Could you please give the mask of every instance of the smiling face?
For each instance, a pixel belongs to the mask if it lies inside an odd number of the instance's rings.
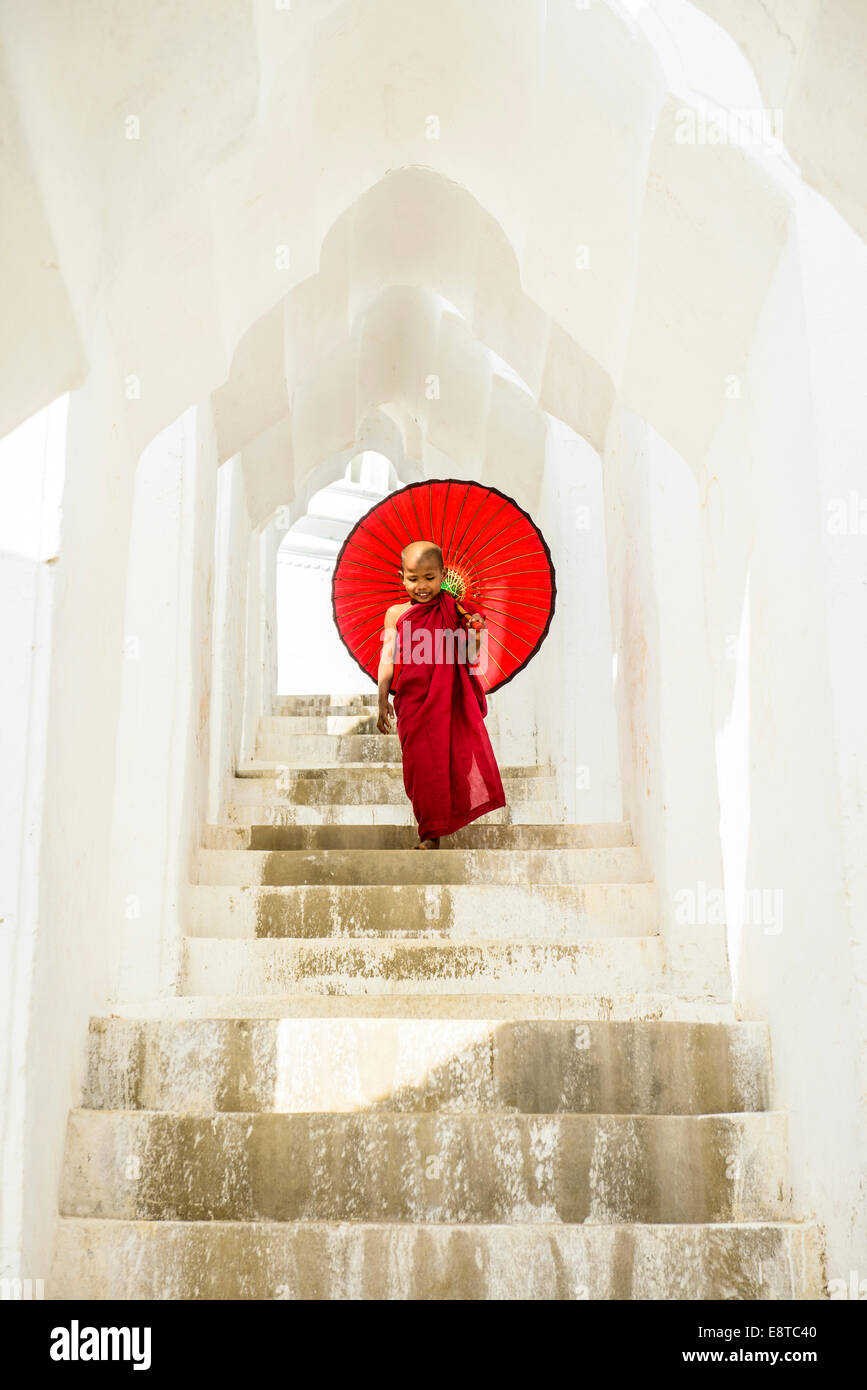
[[[431,602],[440,592],[443,578],[443,569],[439,552],[431,549],[429,543],[421,542],[408,546],[403,553],[401,576],[404,587],[411,598],[423,603]]]

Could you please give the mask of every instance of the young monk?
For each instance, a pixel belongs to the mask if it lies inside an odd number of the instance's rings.
[[[469,630],[479,631],[486,625],[483,612],[473,611],[463,614],[454,597],[443,589],[443,557],[440,548],[430,541],[416,541],[402,550],[400,573],[409,601],[391,606],[385,614],[382,657],[378,669],[379,709],[377,729],[389,733],[389,719],[395,716],[402,752],[404,785],[418,823],[418,842],[413,849],[439,849],[441,838],[506,803],[501,777],[484,720],[487,710],[485,691],[469,665],[475,659]],[[399,669],[394,691],[394,711],[389,707],[388,698],[394,673],[396,645]]]

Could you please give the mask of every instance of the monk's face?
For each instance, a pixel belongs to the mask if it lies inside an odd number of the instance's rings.
[[[435,553],[425,552],[423,548],[419,549],[411,548],[406,553],[401,574],[404,587],[411,598],[423,603],[431,602],[440,593],[443,577],[443,571]]]

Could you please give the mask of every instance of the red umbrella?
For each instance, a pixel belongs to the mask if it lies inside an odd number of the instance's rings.
[[[497,689],[515,676],[539,649],[553,618],[556,591],[555,576],[549,548],[531,518],[512,498],[492,487],[450,479],[437,479],[409,485],[388,495],[359,520],[345,540],[336,561],[332,587],[333,614],[342,642],[367,675],[376,681],[386,607],[409,599],[399,577],[401,550],[412,541],[429,540],[441,546],[446,570],[442,587],[453,594],[461,611],[466,611],[466,600],[477,601],[487,620],[487,669],[478,676],[486,691]]]

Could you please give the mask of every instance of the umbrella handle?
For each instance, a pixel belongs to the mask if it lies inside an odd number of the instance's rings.
[[[459,602],[455,598],[455,603],[459,613],[464,617],[469,618],[469,613],[463,608]]]

